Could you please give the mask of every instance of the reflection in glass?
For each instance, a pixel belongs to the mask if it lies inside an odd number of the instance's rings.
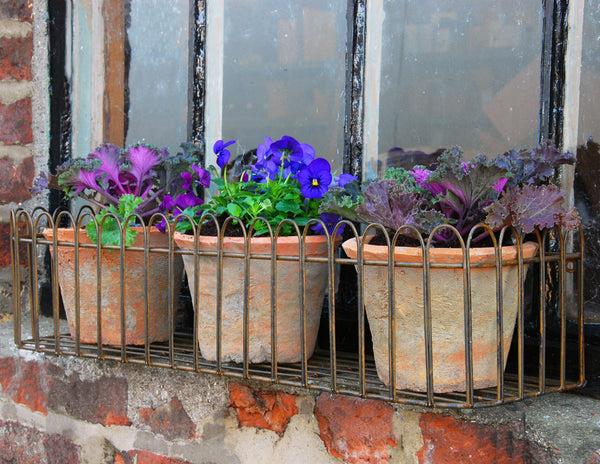
[[[346,26],[346,1],[336,0],[271,1],[267,0],[226,0],[224,8],[224,27],[222,133],[225,139],[236,139],[239,152],[247,151],[264,142],[265,135],[276,139],[286,134],[314,146],[318,155],[333,162],[334,168],[340,171],[343,145]]]
[[[190,5],[189,0],[131,0],[131,21],[128,33],[131,50],[129,85],[130,92],[129,127],[127,134],[127,143],[131,144],[140,141],[170,148],[170,152],[176,152],[180,144],[187,140],[188,114],[189,31]]]
[[[369,34],[367,65],[367,77],[372,67],[379,67],[378,79],[367,80],[367,85],[378,85],[379,111],[375,115],[377,122],[370,121],[372,114],[365,114],[367,126],[366,139],[370,142],[365,160],[367,175],[396,162],[388,159],[388,150],[394,147],[432,152],[441,147],[460,145],[469,156],[481,152],[493,155],[509,149],[536,144],[538,140],[540,95],[540,57],[542,42],[542,10],[538,2],[491,1],[473,2],[455,0],[444,2],[429,0],[412,1],[380,0],[382,28]]]

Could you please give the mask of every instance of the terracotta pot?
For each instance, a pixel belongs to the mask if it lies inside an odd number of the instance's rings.
[[[459,269],[430,268],[430,283],[432,326],[433,377],[435,392],[466,391],[464,332],[463,270]],[[399,266],[395,270],[395,330],[396,388],[418,391],[427,391],[425,352],[423,287],[423,268]],[[475,389],[497,386],[496,269],[492,267],[471,268],[473,380]],[[375,361],[379,378],[389,386],[389,340],[388,276],[387,266],[364,265],[364,303],[372,336]],[[505,365],[511,342],[518,309],[518,265],[503,264],[503,357]],[[454,248],[430,248],[430,263],[462,263],[462,250]],[[395,262],[422,263],[421,247],[395,247],[394,256]],[[475,248],[470,250],[470,263],[494,263],[495,255],[494,248]],[[365,244],[364,260],[388,261],[388,247]],[[357,244],[354,238],[341,245],[350,258],[357,258]],[[517,259],[517,246],[502,247],[502,261]],[[523,255],[526,259],[535,256],[538,247],[536,243],[528,242],[523,245]]]
[[[276,303],[277,319],[277,361],[283,363],[300,362],[302,358],[301,343],[301,295],[299,287],[299,261],[277,261]],[[249,363],[271,362],[271,260],[250,259],[249,292]],[[222,339],[221,358],[223,362],[243,362],[244,258],[227,257],[223,260],[222,279]],[[217,257],[199,256],[198,297],[198,340],[201,353],[205,359],[213,361],[217,359]],[[307,352],[310,357],[315,349],[324,295],[328,284],[327,263],[306,263],[305,306],[306,312]],[[308,236],[306,240],[306,256],[327,257],[328,245],[325,236]],[[297,256],[299,252],[298,237],[279,237],[277,244],[277,255]],[[255,237],[251,239],[250,254],[271,255],[271,238]],[[223,252],[244,254],[244,239],[237,237],[223,237]],[[193,300],[195,305],[194,273],[194,255],[182,255]],[[199,251],[217,251],[218,237],[199,236],[198,243]],[[194,236],[175,233],[175,241],[182,250],[194,250]]]
[[[145,295],[144,284],[145,276],[144,251],[125,250],[125,318],[126,344],[139,345],[145,344]],[[120,250],[101,250],[101,257],[101,316],[102,344],[121,345],[120,274]],[[149,252],[148,309],[149,329],[148,336],[150,342],[167,341],[170,335],[168,320],[168,254]],[[79,248],[80,322],[80,341],[84,343],[97,343],[97,252],[95,248]],[[58,246],[58,274],[60,289],[71,334],[75,339],[76,329],[74,247]],[[150,228],[149,244],[151,248],[156,247],[168,248],[168,236],[159,232],[156,228]],[[176,255],[174,259],[174,298],[178,297],[183,271],[182,259]],[[57,229],[57,241],[74,243],[74,230],[71,228]],[[144,240],[142,228],[139,227],[134,247],[144,247]],[[88,237],[86,231],[82,229],[79,234],[79,243],[92,243]],[[53,229],[44,229],[43,234],[46,239],[53,240]],[[50,253],[54,256],[54,246],[50,245]]]

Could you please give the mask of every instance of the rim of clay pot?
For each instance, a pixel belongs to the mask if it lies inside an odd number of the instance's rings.
[[[194,235],[185,234],[180,232],[176,232],[173,236],[177,245],[181,247],[194,248]],[[296,234],[289,236],[283,236],[277,237],[277,248],[297,247],[299,238]],[[327,243],[327,237],[324,235],[308,235],[304,238],[307,249]],[[204,247],[213,248],[218,245],[218,237],[210,235],[198,235],[198,244]],[[235,247],[237,249],[243,250],[245,237],[223,237],[223,245]],[[252,237],[251,242],[253,246],[263,248],[271,246],[271,237]],[[341,241],[340,237],[335,237],[334,242],[337,246]]]
[[[46,228],[41,231],[46,240],[53,240],[55,229],[57,232],[57,240],[60,241],[73,242],[75,235],[75,228],[71,227],[66,228]],[[91,244],[93,243],[89,237],[85,229],[83,227],[79,231],[79,243]],[[147,228],[148,234],[154,236],[158,235],[163,236],[168,239],[168,235],[160,232],[156,227],[152,226]],[[136,241],[144,239],[143,230],[146,228],[142,226],[135,226],[130,228],[138,232],[138,236],[136,237]]]
[[[195,239],[194,235],[185,234],[175,231],[174,236],[175,240],[187,244],[193,245]],[[300,237],[296,235],[291,236],[280,236],[276,238],[279,245],[293,244],[297,244]],[[199,243],[212,246],[216,246],[218,243],[218,236],[213,236],[199,235],[198,238]],[[311,235],[304,237],[306,242],[307,243],[311,243],[327,241],[327,237],[324,235]],[[238,244],[243,246],[245,238],[243,237],[223,237],[223,242]],[[253,243],[262,244],[271,244],[271,237],[257,236],[259,237],[252,237],[251,239]],[[340,239],[337,236],[334,241],[339,243]]]
[[[463,250],[460,248],[432,248],[429,249],[429,259],[431,263],[461,263],[463,260]],[[397,246],[394,249],[394,260],[402,262],[417,263],[422,262],[423,249],[419,246],[413,247]],[[469,248],[469,255],[470,263],[493,263],[495,260],[495,247],[482,247],[480,248]],[[368,243],[373,237],[366,237],[367,241],[364,245],[363,252],[364,259],[383,260],[387,261],[388,249],[388,245],[372,245]],[[501,246],[502,261],[516,260],[518,255],[518,247],[514,245]],[[342,243],[343,248],[350,258],[356,259],[358,246],[356,238],[351,238]],[[524,259],[530,259],[536,255],[538,248],[538,243],[529,241],[522,244]],[[363,235],[359,239],[363,241]]]

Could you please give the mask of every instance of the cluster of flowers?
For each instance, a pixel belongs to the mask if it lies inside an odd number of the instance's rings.
[[[331,231],[340,218],[339,214],[319,213],[320,201],[332,186],[343,188],[346,183],[358,180],[353,175],[345,174],[334,178],[330,164],[326,159],[316,157],[314,147],[288,136],[275,141],[268,137],[257,147],[255,162],[244,168],[239,181],[228,181],[227,168],[231,160],[230,146],[236,142],[219,140],[213,146],[218,168],[210,167],[210,172],[193,165],[194,173],[182,173],[184,192],[176,197],[165,195],[160,211],[175,218],[183,214],[192,219],[175,221],[177,230],[188,232],[192,230],[192,222],[198,225],[200,216],[210,213],[219,218],[234,216],[240,219],[247,225],[254,222],[254,229],[257,235],[268,233],[269,225],[274,228],[285,219],[291,219],[301,228],[313,220],[312,231],[323,233],[323,224]],[[206,203],[202,201],[204,190],[212,182],[219,191]],[[282,226],[281,236],[293,233],[293,227],[289,222]],[[322,223],[314,221],[320,217]]]

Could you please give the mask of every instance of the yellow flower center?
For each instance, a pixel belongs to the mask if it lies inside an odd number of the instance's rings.
[[[317,179],[313,179],[312,182],[312,186],[314,187],[318,187],[319,185],[318,181]]]

